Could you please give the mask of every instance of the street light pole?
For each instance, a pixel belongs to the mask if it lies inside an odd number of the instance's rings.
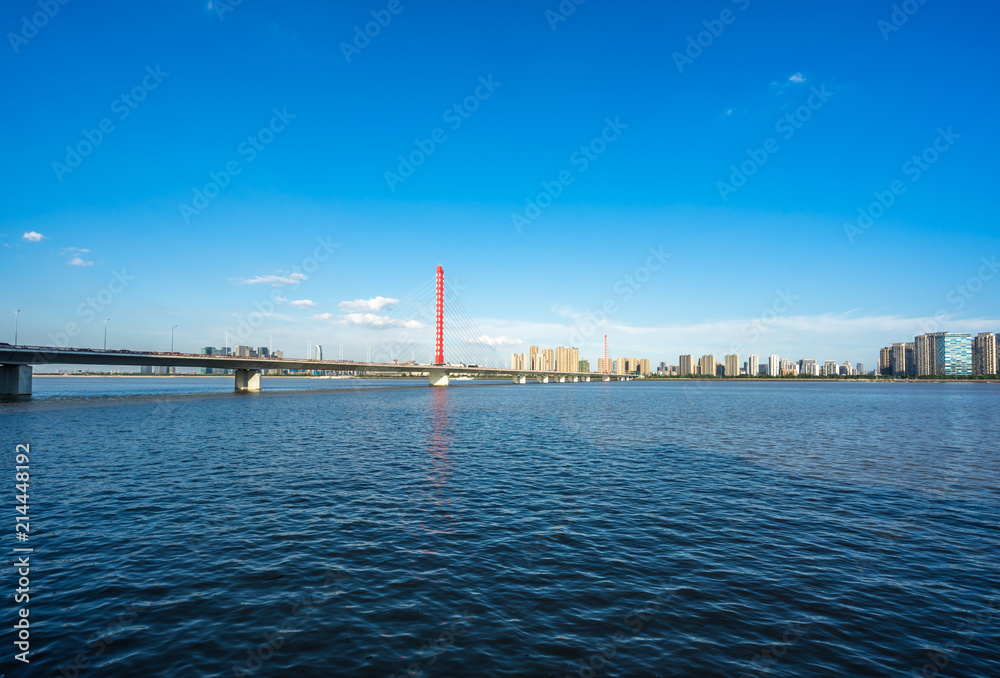
[[[18,310],[14,311],[15,317],[15,324],[14,345],[17,346],[18,344],[17,340],[18,330],[18,317],[20,310],[19,308]]]
[[[108,323],[110,319],[105,319],[103,320],[104,324],[104,349],[106,352],[107,348],[107,323]]]
[[[171,327],[171,352],[175,351],[174,350],[174,329],[179,326],[175,325]]]

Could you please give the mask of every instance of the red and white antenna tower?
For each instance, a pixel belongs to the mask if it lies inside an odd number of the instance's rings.
[[[443,297],[444,287],[442,266],[438,264],[436,278],[436,328],[434,365],[440,365],[444,364],[443,349]]]
[[[604,338],[604,350],[603,371],[605,374],[608,373],[608,368],[607,345],[607,336],[605,333]]]

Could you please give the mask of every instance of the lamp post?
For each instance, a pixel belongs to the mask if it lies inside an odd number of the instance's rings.
[[[105,319],[103,320],[104,324],[104,349],[106,352],[107,348],[107,323],[108,323],[110,319]]]
[[[171,327],[171,352],[175,351],[174,350],[174,329],[179,326],[175,325]]]
[[[18,310],[14,311],[15,317],[15,324],[14,345],[17,346],[18,344],[17,340],[18,330],[18,317],[20,310],[19,308]]]

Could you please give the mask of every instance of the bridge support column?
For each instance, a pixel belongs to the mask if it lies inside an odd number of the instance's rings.
[[[432,370],[428,372],[429,384],[431,386],[448,386],[450,382],[448,373],[442,370]]]
[[[602,381],[605,382],[609,382],[611,381],[611,377],[606,375],[602,377]]]
[[[589,382],[591,381],[591,377],[590,376],[587,376],[583,378],[585,382]]]
[[[235,391],[261,391],[261,370],[251,369],[235,369]]]
[[[575,376],[572,378],[572,382],[576,383],[580,381],[580,377]]]
[[[30,396],[32,391],[32,365],[8,364],[10,365],[0,365],[0,396]]]
[[[512,381],[512,383],[517,384],[526,384],[526,377],[522,375],[518,376],[513,376]]]
[[[566,383],[567,379],[567,377],[563,376],[559,376],[557,379],[557,383]]]
[[[548,375],[543,377],[536,377],[536,382],[540,384],[545,383],[549,383],[549,379]]]

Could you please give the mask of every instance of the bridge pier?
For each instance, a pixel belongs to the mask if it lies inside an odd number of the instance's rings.
[[[428,372],[429,386],[448,386],[450,382],[448,373],[442,370],[432,370]]]
[[[512,383],[517,384],[526,384],[526,377],[522,375],[518,375],[520,376],[513,376],[512,381]]]
[[[591,381],[591,377],[590,376],[587,376],[583,378],[585,382],[589,382]]]
[[[536,382],[540,384],[545,383],[549,383],[549,379],[548,375],[543,377],[539,376],[540,377],[536,377]]]
[[[606,375],[602,377],[602,381],[605,382],[609,382],[611,381],[611,377],[607,375]]]
[[[572,382],[576,383],[580,381],[580,377],[575,376],[572,378]]]
[[[235,369],[235,391],[261,391],[261,370],[255,369]]]
[[[566,383],[567,379],[567,377],[563,376],[559,376],[557,379],[557,383]]]
[[[32,365],[10,364],[0,365],[0,396],[30,396],[32,391]]]

